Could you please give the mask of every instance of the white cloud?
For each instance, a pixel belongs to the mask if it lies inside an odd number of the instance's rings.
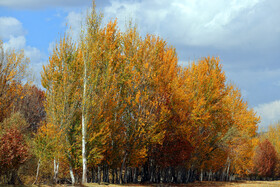
[[[110,19],[118,18],[118,26],[123,31],[130,20],[137,24],[142,35],[149,33],[159,35],[174,45],[203,47],[214,47],[222,49],[226,48],[235,47],[242,49],[257,48],[262,49],[270,45],[274,45],[280,42],[280,27],[278,23],[278,17],[280,17],[280,12],[272,7],[275,4],[280,4],[275,1],[271,0],[266,1],[262,0],[240,0],[232,1],[216,0],[212,1],[204,0],[175,0],[171,1],[167,0],[155,1],[146,0],[138,1],[131,1],[111,0],[109,5],[104,7],[104,22],[107,23]],[[81,28],[81,22],[85,17],[85,12],[79,13],[73,11],[68,14],[66,20],[72,28],[73,37],[78,39]]]
[[[20,21],[15,18],[11,17],[0,17],[0,23],[1,27],[0,28],[0,39],[5,40],[10,39],[12,37],[20,36],[25,34],[25,32]]]
[[[38,49],[34,47],[29,46],[25,46],[24,52],[25,50],[25,54],[29,59],[30,57],[30,61],[33,63],[40,63],[44,57],[45,55]]]
[[[254,109],[257,113],[257,114],[261,116],[261,122],[259,125],[259,130],[263,130],[262,129],[266,130],[268,126],[279,121],[280,119],[280,100],[278,100],[268,103],[261,104],[254,108]]]
[[[65,20],[69,28],[68,31],[72,37],[73,40],[77,41],[79,39],[82,27],[83,21],[85,20],[86,14],[85,12],[76,12],[72,11],[68,13]]]
[[[44,62],[46,58],[44,54],[38,49],[35,47],[30,46],[26,44],[25,32],[20,21],[15,18],[11,17],[0,17],[0,38],[6,39],[4,41],[4,42],[3,46],[5,50],[15,50],[17,51],[23,49],[26,57],[30,58],[30,66],[31,72],[34,72],[34,77],[36,82],[39,83],[40,77],[40,73],[42,69],[42,65]]]
[[[104,8],[105,19],[117,17],[121,28],[124,28],[125,22],[129,19],[135,20],[143,34],[150,33],[158,34],[173,43],[184,45],[199,46],[212,46],[220,48],[235,46],[247,47],[253,43],[257,43],[260,48],[263,43],[272,43],[279,39],[279,24],[276,24],[280,15],[279,11],[273,8],[273,4],[280,4],[276,1],[250,0],[240,0],[232,1],[216,0],[212,1],[204,0],[180,0],[168,1],[170,0],[154,1],[144,0],[140,2],[130,1],[111,0],[111,5]]]
[[[91,0],[1,0],[0,2],[0,6],[3,6],[11,8],[23,8],[34,9],[50,7],[74,7],[88,5],[91,3]]]
[[[56,45],[56,43],[57,42],[53,41],[49,43],[48,52],[51,53],[52,53]]]
[[[16,50],[20,50],[24,48],[26,43],[26,40],[24,36],[19,36],[15,37],[11,35],[8,41],[4,43],[4,48],[5,50],[9,50],[13,49]]]

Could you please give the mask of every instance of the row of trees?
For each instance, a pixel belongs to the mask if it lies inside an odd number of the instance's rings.
[[[262,158],[277,160],[278,154],[268,152],[278,143],[256,136],[258,118],[253,110],[248,108],[238,89],[227,81],[218,58],[210,57],[203,58],[184,67],[178,66],[177,52],[162,39],[153,35],[140,36],[136,28],[131,25],[123,32],[118,29],[116,20],[106,24],[102,23],[102,15],[96,13],[94,8],[87,18],[87,23],[78,42],[73,42],[70,36],[66,35],[58,42],[49,58],[49,63],[43,67],[42,80],[43,91],[32,85],[26,76],[28,60],[24,56],[24,52],[5,51],[1,42],[0,87],[0,178],[2,182],[14,183],[23,180],[27,183],[53,181],[54,183],[61,182],[81,183],[90,182],[132,183],[144,182],[185,183],[197,180],[231,180],[236,177],[255,176],[271,177],[276,175],[274,170],[276,161],[267,166]]]
[[[280,126],[279,122],[277,123],[269,126],[268,131],[260,134],[259,139],[259,144],[256,149],[253,161],[254,163],[254,171],[252,175],[251,174],[251,178],[256,179],[279,178],[280,176],[280,172],[279,168],[280,160],[280,138],[279,140],[280,134]]]
[[[0,41],[0,183],[10,183],[21,182],[19,175],[19,169],[23,168],[22,165],[35,158],[32,156],[33,140],[34,134],[39,127],[40,121],[45,119],[45,112],[43,104],[45,99],[43,91],[32,85],[28,75],[29,75],[28,67],[29,59],[26,58],[23,51],[8,50],[4,50],[3,43],[4,42]]]
[[[72,183],[80,181],[84,184],[88,180],[100,182],[102,177],[104,182],[123,183],[144,181],[155,182],[187,182],[195,180],[229,180],[234,174],[247,175],[252,172],[254,148],[257,144],[255,139],[257,126],[259,119],[242,99],[240,92],[235,86],[226,82],[226,78],[218,58],[204,58],[184,68],[179,66],[175,49],[160,38],[152,35],[141,37],[136,28],[130,25],[126,31],[122,32],[118,29],[116,20],[104,25],[102,21],[102,15],[96,13],[94,7],[87,19],[87,23],[79,41],[75,44],[67,34],[58,42],[50,57],[49,64],[45,66],[42,75],[42,84],[46,91],[46,122],[40,129],[36,137],[37,154],[42,165],[48,165],[53,162],[54,182],[58,176],[70,176]]]

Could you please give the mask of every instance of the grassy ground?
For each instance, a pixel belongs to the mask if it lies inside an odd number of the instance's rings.
[[[127,185],[107,185],[89,184],[85,185],[88,187],[107,187],[105,186],[113,187],[130,186],[128,187],[135,186],[150,186],[166,187],[171,186],[176,187],[174,186],[182,187],[186,186],[187,187],[201,187],[199,186],[209,187],[213,186],[218,187],[255,187],[255,186],[260,187],[265,187],[280,186],[280,181],[247,181],[229,182],[218,182],[214,181],[216,182],[196,182],[194,183],[177,185],[173,184],[160,184],[142,185],[133,184]]]
[[[248,181],[228,182],[218,182],[214,181],[216,182],[196,182],[188,184],[181,184],[177,185],[173,184],[151,184],[147,185],[139,184],[117,185],[112,184],[108,185],[102,184],[101,185],[94,183],[89,183],[84,186],[86,187],[131,187],[135,186],[136,187],[170,187],[168,186],[177,187],[202,187],[200,186],[209,187],[256,187],[271,187],[276,186],[274,187],[280,186],[280,181]],[[12,187],[12,185],[0,185],[0,187]],[[68,185],[57,185],[57,187],[65,187]],[[45,185],[40,185],[40,187],[49,187],[51,186]],[[38,186],[32,185],[32,187],[36,187]],[[16,186],[14,187],[18,187],[20,186]],[[70,187],[69,184],[68,187]]]

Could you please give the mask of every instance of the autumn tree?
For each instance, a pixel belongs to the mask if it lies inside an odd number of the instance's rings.
[[[52,125],[56,126],[58,132],[62,132],[60,139],[57,143],[64,143],[64,149],[60,151],[65,154],[65,158],[68,158],[69,162],[69,166],[71,178],[74,185],[75,179],[73,169],[78,165],[74,161],[77,156],[76,151],[74,145],[76,141],[77,127],[79,124],[79,119],[77,119],[78,108],[80,105],[80,91],[79,93],[81,79],[80,75],[81,71],[80,60],[81,56],[74,43],[71,42],[71,38],[64,36],[59,42],[54,49],[49,61],[48,65],[44,66],[44,70],[42,73],[42,84],[46,91],[46,109],[47,117],[46,119],[47,123],[46,130],[48,129],[48,125],[52,126]],[[58,163],[59,158],[54,157],[54,161],[58,167]]]
[[[221,155],[221,149],[219,143],[224,135],[225,135],[231,124],[230,114],[224,104],[228,96],[230,89],[225,82],[226,79],[218,58],[203,58],[196,63],[192,63],[189,67],[185,68],[180,71],[180,75],[176,83],[176,87],[172,90],[174,94],[171,101],[172,103],[172,112],[173,110],[171,121],[176,124],[177,132],[185,136],[193,148],[191,159],[192,167],[196,167],[200,170],[217,170],[220,168],[214,168],[210,165],[217,162],[212,160],[215,159],[216,155]],[[220,160],[219,163],[224,162]]]
[[[254,150],[258,143],[258,139],[256,138],[257,124],[260,119],[253,110],[249,108],[247,102],[243,101],[241,93],[239,89],[232,85],[230,85],[232,88],[228,97],[226,105],[229,110],[230,110],[233,124],[228,131],[226,135],[222,140],[223,147],[228,151],[228,157],[227,166],[232,173],[236,173],[241,176],[246,176],[252,172]]]
[[[264,177],[274,177],[276,166],[278,159],[277,154],[273,145],[266,139],[258,145],[254,158],[254,170],[257,175]]]
[[[26,76],[27,68],[28,62],[29,64],[29,59],[25,57],[24,52],[23,50],[19,51],[11,50],[13,49],[4,50],[3,43],[0,39],[0,121],[1,123],[4,119],[4,118],[8,117],[12,110],[14,106],[14,104],[18,96],[22,95],[22,81]]]
[[[39,127],[40,123],[44,121],[46,116],[45,107],[44,108],[45,99],[45,95],[44,91],[39,88],[35,85],[29,85],[27,84],[23,86],[22,90],[22,94],[18,97],[16,102],[15,103],[15,108],[14,110],[19,112],[23,114],[26,120],[29,125],[28,130],[31,132],[36,132]]]
[[[268,139],[275,148],[275,149],[279,158],[280,154],[280,123],[278,122],[274,124],[273,124],[268,127],[268,131],[267,132],[263,134],[264,136],[262,137]]]
[[[82,164],[83,170],[82,179],[82,183],[87,183],[87,173],[88,161],[92,168],[101,162],[102,154],[106,149],[101,149],[106,142],[105,139],[109,132],[109,122],[112,122],[113,113],[112,112],[114,104],[114,97],[112,94],[117,90],[114,90],[115,73],[120,56],[120,52],[119,48],[120,44],[120,35],[116,26],[116,22],[109,22],[103,29],[101,26],[102,15],[97,13],[95,10],[95,6],[93,3],[93,8],[87,19],[87,23],[85,33],[81,39],[81,52],[83,56],[82,67],[83,69],[82,74],[83,78],[81,86],[82,90],[81,96],[82,140]]]
[[[192,156],[186,156],[184,162],[180,164],[182,168],[189,167],[189,173],[198,169],[200,172],[199,180],[203,180],[203,176],[207,175],[207,179],[211,179],[212,174],[218,172],[222,173],[219,180],[226,180],[231,172],[237,171],[231,171],[232,161],[228,147],[233,143],[228,141],[228,137],[239,139],[241,135],[243,138],[243,143],[246,142],[245,150],[243,151],[240,160],[246,157],[246,160],[250,159],[253,152],[254,144],[251,144],[252,140],[256,133],[256,125],[259,119],[253,111],[248,108],[247,103],[242,100],[239,90],[233,86],[226,83],[226,79],[218,58],[209,58],[203,58],[195,63],[190,64],[189,67],[179,69],[177,78],[170,82],[173,89],[171,90],[172,96],[167,104],[169,111],[169,117],[165,126],[167,138],[167,142],[169,137],[172,144],[172,137],[182,137],[181,142],[186,142],[184,147],[190,149],[186,153]],[[172,158],[172,152],[165,152],[167,158]],[[251,166],[245,160],[246,166],[243,171],[247,170]],[[236,129],[237,134],[233,133],[232,129]],[[172,179],[176,178],[176,171]],[[247,155],[245,151],[249,151]]]
[[[65,158],[65,154],[66,150],[65,143],[61,137],[62,137],[64,133],[58,126],[51,124],[43,123],[38,130],[34,138],[34,149],[33,151],[35,155],[38,159],[38,164],[36,174],[36,179],[35,183],[39,180],[40,176],[40,174],[43,174],[43,178],[48,176],[53,177],[54,180],[57,180],[59,169],[59,162],[60,164],[64,161],[67,161],[67,158]],[[55,159],[56,161],[53,160]]]
[[[16,182],[21,183],[21,181],[18,175],[18,171],[20,167],[26,162],[30,155],[29,145],[27,143],[27,137],[24,137],[24,133],[26,132],[28,125],[23,117],[20,113],[12,114],[10,118],[6,118],[0,125],[1,130],[0,131],[0,175],[6,176],[8,184],[15,184]]]

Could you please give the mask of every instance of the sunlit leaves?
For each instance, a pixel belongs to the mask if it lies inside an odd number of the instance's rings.
[[[29,59],[25,57],[23,50],[18,52],[14,50],[4,50],[3,45],[3,43],[0,39],[0,122],[11,113],[11,111],[15,102],[18,97],[23,95],[22,90],[22,84],[21,84],[23,80],[26,76],[27,70],[27,66],[29,62]]]

